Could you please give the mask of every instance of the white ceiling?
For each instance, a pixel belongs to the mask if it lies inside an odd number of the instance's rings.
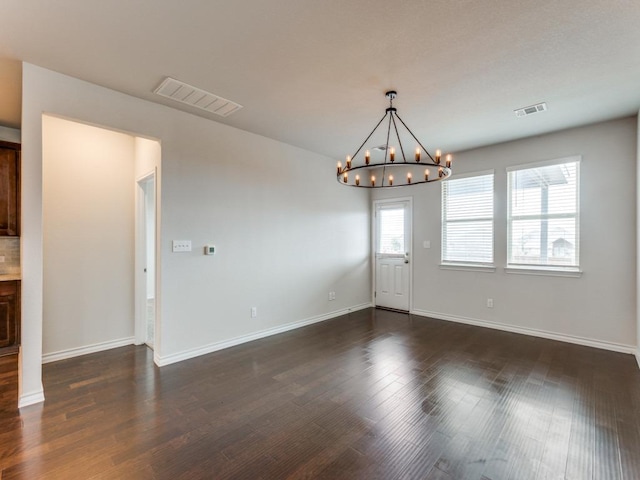
[[[382,116],[387,103],[383,93],[392,87],[400,93],[395,102],[399,113],[427,148],[456,151],[637,113],[640,108],[640,2],[636,0],[405,0],[393,2],[386,0],[184,0],[64,0],[3,0],[0,22],[0,58],[25,61],[139,97],[338,158],[354,150]],[[181,105],[151,93],[167,75],[243,105],[244,109],[226,118]],[[545,101],[549,111],[524,118],[515,118],[514,109]],[[0,110],[0,124],[18,126],[19,119]],[[0,96],[12,96],[0,74]],[[12,62],[0,62],[3,72]]]

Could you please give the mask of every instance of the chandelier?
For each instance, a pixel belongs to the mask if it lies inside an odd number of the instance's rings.
[[[365,188],[381,188],[414,185],[443,180],[447,178],[452,174],[451,166],[452,158],[448,153],[441,165],[441,150],[436,150],[434,157],[430,154],[405,123],[397,114],[397,110],[393,105],[393,100],[397,95],[397,91],[389,91],[384,94],[389,100],[389,106],[386,110],[385,114],[353,155],[346,157],[346,163],[343,168],[342,162],[337,162],[337,180],[344,185]],[[401,137],[416,142],[415,151],[408,153],[414,157],[408,159]],[[382,140],[386,140],[383,144],[376,143],[376,132],[386,119],[388,119]],[[363,155],[359,155],[368,142],[375,146],[365,150]]]

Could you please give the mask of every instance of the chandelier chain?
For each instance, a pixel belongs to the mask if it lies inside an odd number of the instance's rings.
[[[398,130],[395,120],[394,116],[398,116],[395,112],[391,112],[391,119],[393,122],[394,127],[400,148],[403,160],[405,163],[407,162],[402,143],[400,140],[400,136]]]
[[[386,113],[385,114],[376,125],[374,128],[356,151],[356,152],[350,157],[355,159],[357,155],[361,150],[366,143],[377,129],[387,116]]]
[[[386,146],[384,159],[383,172],[381,181],[381,185],[384,186],[384,179],[386,178],[386,174],[387,160],[389,152],[389,142],[391,126],[391,120],[392,116],[391,112],[388,112],[389,116],[390,114],[390,119],[388,124],[388,128],[386,140]],[[390,102],[392,102],[392,98],[390,98]]]
[[[431,160],[431,161],[435,163],[435,161],[429,152],[416,137],[413,133],[401,118],[396,114],[396,116],[414,139],[420,146]]]

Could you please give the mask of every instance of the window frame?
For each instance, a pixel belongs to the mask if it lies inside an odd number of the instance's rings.
[[[495,260],[496,254],[495,250],[496,236],[495,222],[496,214],[496,175],[494,169],[457,174],[442,182],[441,191],[441,245],[440,268],[446,270],[467,270],[472,271],[495,272]],[[484,176],[488,176],[492,175],[492,206],[491,227],[492,231],[491,252],[491,262],[480,262],[466,261],[444,260],[445,248],[446,214],[445,195],[444,191],[446,183],[453,181]],[[488,220],[488,218],[480,219],[472,220]]]
[[[507,177],[507,212],[506,225],[507,251],[505,273],[518,273],[534,275],[547,275],[577,277],[581,276],[580,251],[581,238],[580,219],[581,163],[582,155],[575,155],[555,159],[512,166],[505,169]],[[576,240],[575,252],[576,264],[568,266],[558,265],[530,264],[512,263],[512,234],[511,230],[513,221],[512,212],[512,172],[565,164],[576,163],[576,207],[575,216],[571,214],[549,214],[544,218],[575,218],[575,230]],[[536,218],[543,219],[542,215]]]

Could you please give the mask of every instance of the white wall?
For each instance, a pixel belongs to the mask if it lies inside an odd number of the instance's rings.
[[[136,204],[136,267],[135,274],[136,292],[146,291],[144,298],[140,295],[136,295],[135,304],[137,322],[136,343],[141,344],[148,340],[146,333],[148,298],[155,298],[155,319],[157,324],[160,317],[160,298],[156,298],[156,284],[160,284],[159,273],[155,265],[159,263],[160,255],[157,254],[161,244],[159,241],[160,235],[159,225],[161,216],[161,210],[157,199],[160,195],[161,173],[161,145],[159,141],[135,136],[135,174],[136,184],[135,188]],[[155,330],[153,342],[157,360],[161,350],[159,332]],[[153,190],[150,195],[144,193],[152,182]],[[147,224],[143,226],[143,218],[146,214]],[[152,225],[155,230],[155,234],[149,229]],[[140,204],[144,201],[145,205]]]
[[[145,267],[148,280],[146,283],[146,299],[155,299],[155,253],[155,217],[155,181],[149,180],[143,184],[145,195],[144,199],[145,219],[145,234],[146,262]]]
[[[51,354],[103,343],[129,339],[133,342],[134,312],[133,262],[134,258],[134,137],[129,135],[49,116],[42,116],[43,144],[43,201],[44,273],[43,355]]]
[[[635,178],[637,200],[636,211],[636,283],[636,333],[637,337],[636,344],[636,359],[640,367],[640,240],[640,168],[640,120],[638,124],[636,143],[637,162],[636,165],[636,180]],[[640,119],[640,111],[637,118]]]
[[[154,172],[155,170],[160,168],[161,148],[161,144],[156,140],[148,139],[135,136],[135,178],[138,180]]]
[[[161,140],[162,146],[160,253],[161,257],[160,312],[162,345],[155,352],[161,364],[208,350],[224,342],[305,320],[316,320],[370,303],[369,228],[369,195],[365,192],[340,186],[335,180],[333,159],[68,77],[28,64],[23,65],[23,286],[23,337],[21,405],[41,400],[42,272],[42,111]],[[191,253],[172,254],[171,239],[190,239],[195,247]],[[203,256],[202,246],[214,242],[219,250],[215,256]],[[326,297],[329,290],[337,291],[337,300],[330,303]],[[250,307],[258,307],[258,319],[249,319]],[[246,107],[240,114],[251,114]]]
[[[636,146],[638,134],[635,117],[618,120],[458,153],[454,161],[454,174],[495,169],[495,273],[443,270],[439,268],[441,253],[441,188],[439,184],[412,187],[402,192],[375,192],[375,199],[397,195],[414,195],[414,287],[413,308],[417,313],[464,321],[494,322],[503,327],[524,331],[558,334],[568,340],[575,337],[594,340],[601,345],[628,351],[636,345],[636,204]],[[506,167],[566,156],[582,155],[581,172],[581,222],[580,263],[584,272],[581,278],[575,278],[506,274],[503,269],[506,264]],[[490,309],[486,307],[486,298],[493,298],[495,307]],[[422,249],[423,240],[431,240],[431,249]]]

